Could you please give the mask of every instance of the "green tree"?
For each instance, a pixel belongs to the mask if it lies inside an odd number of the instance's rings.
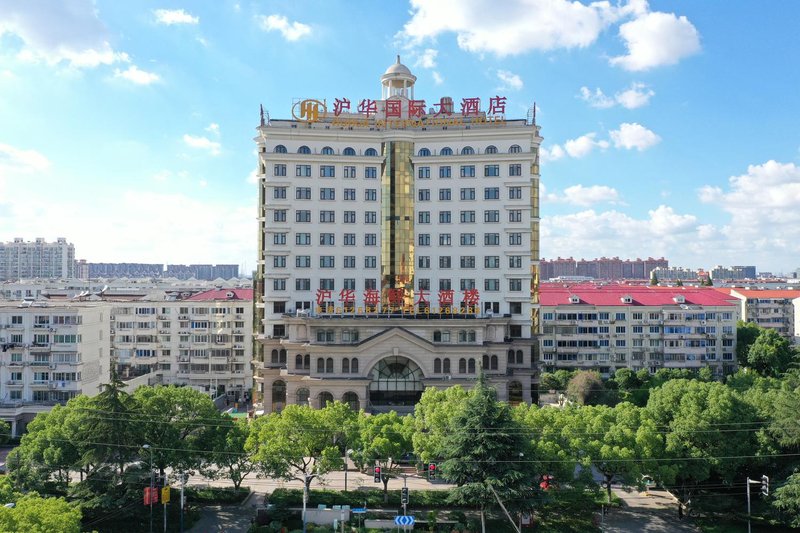
[[[682,280],[680,279],[679,278],[676,282],[676,286],[679,287],[683,287],[684,285]]]
[[[603,382],[598,372],[590,371],[577,371],[570,380],[567,386],[567,395],[569,399],[581,405],[595,405],[603,402],[605,389]]]
[[[446,459],[441,467],[445,478],[456,485],[449,496],[453,504],[479,507],[482,531],[485,533],[486,511],[491,502],[495,502],[495,492],[503,502],[512,502],[518,506],[524,506],[529,499],[529,490],[533,483],[534,468],[525,463],[534,459],[521,425],[515,420],[508,404],[497,402],[495,389],[486,386],[484,376],[481,371],[478,382],[467,398],[464,407],[455,419],[450,433],[445,437],[442,448]]]
[[[445,437],[450,431],[456,419],[463,407],[468,394],[459,384],[445,389],[430,387],[424,391],[420,400],[416,405],[413,418],[414,430],[412,438],[414,451],[418,458],[424,463],[434,462],[443,457],[442,445]]]
[[[551,373],[544,373],[541,375],[539,388],[543,390],[552,390],[562,392],[566,391],[567,385],[575,372],[563,369],[561,369]]]
[[[360,435],[361,449],[356,452],[362,464],[380,466],[384,493],[384,502],[388,504],[388,481],[397,476],[399,466],[398,461],[405,453],[409,453],[413,448],[412,437],[413,427],[405,417],[400,417],[395,411],[360,418]]]
[[[774,495],[773,506],[783,515],[786,522],[790,527],[796,528],[800,528],[800,472],[791,475],[782,486],[775,490]]]
[[[80,509],[61,498],[43,498],[34,493],[18,498],[14,508],[0,507],[0,531],[7,532],[48,533],[56,532],[63,533],[79,533],[81,529],[81,513]]]
[[[747,360],[749,349],[758,337],[763,329],[755,323],[740,321],[737,322],[737,328],[736,333],[737,337],[736,352],[737,360],[740,366],[749,366]]]
[[[796,448],[800,447],[800,408],[800,372],[794,370],[780,382],[780,389],[769,395],[761,394],[760,397],[767,396],[764,401],[765,419],[769,413],[772,422],[770,431],[781,445],[788,448]]]
[[[651,271],[650,284],[652,286],[656,286],[660,283],[659,282],[657,275],[655,271]]]
[[[230,479],[235,489],[239,489],[244,479],[255,470],[256,466],[245,449],[245,444],[250,434],[251,426],[248,421],[243,419],[235,420],[226,417],[215,427],[211,447],[212,453],[201,466],[200,471],[206,477],[212,479]]]
[[[796,355],[789,342],[776,331],[768,328],[761,331],[754,343],[750,347],[747,354],[747,366],[766,376],[778,376],[787,371],[796,360]]]

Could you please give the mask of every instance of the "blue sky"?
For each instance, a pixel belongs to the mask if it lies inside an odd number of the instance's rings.
[[[293,98],[378,98],[380,76],[398,53],[417,76],[416,97],[426,99],[507,96],[509,116],[522,117],[535,101],[543,136],[543,257],[666,256],[674,266],[709,267],[718,264],[754,264],[763,270],[788,272],[800,267],[800,70],[799,3],[789,0],[766,2],[568,2],[564,0],[485,0],[337,1],[239,1],[6,0],[0,4],[0,240],[66,237],[75,243],[78,256],[93,261],[238,263],[251,271],[256,261],[256,203],[254,137],[261,103],[274,118],[289,118]]]

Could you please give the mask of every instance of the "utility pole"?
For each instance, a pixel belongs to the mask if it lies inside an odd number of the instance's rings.
[[[150,454],[150,460],[149,464],[150,470],[150,495],[149,499],[150,515],[150,519],[149,532],[153,533],[153,500],[152,495],[154,488],[153,456],[152,447],[148,444],[144,444],[141,448],[149,450]]]
[[[180,533],[183,533],[184,529],[184,517],[185,497],[184,492],[185,486],[187,479],[188,474],[181,472],[181,482],[180,505]]]
[[[748,533],[751,533],[751,508],[750,485],[751,484],[761,485],[761,493],[764,497],[769,495],[769,479],[766,475],[762,475],[761,480],[751,480],[748,476],[746,479],[747,512],[748,518]]]

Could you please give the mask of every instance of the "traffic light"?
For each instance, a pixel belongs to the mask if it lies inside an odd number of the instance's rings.
[[[374,467],[374,482],[376,483],[380,483],[381,481],[381,469],[379,466],[375,466],[377,467]]]
[[[401,503],[404,504],[408,504],[409,502],[409,491],[408,487],[403,487],[401,490]]]
[[[428,479],[432,481],[436,479],[436,464],[434,463],[430,463],[428,469]]]
[[[764,497],[769,495],[769,477],[765,475],[762,475],[761,480],[761,493]]]

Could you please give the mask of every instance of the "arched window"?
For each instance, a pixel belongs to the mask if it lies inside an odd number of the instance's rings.
[[[430,150],[427,148],[423,148],[419,150],[418,155],[421,156],[430,156],[431,154]]]
[[[278,351],[277,349],[273,349],[271,352],[271,363],[274,364],[278,364]]]
[[[358,411],[360,406],[359,397],[355,392],[348,392],[343,395],[342,399],[343,403],[347,404],[353,411]]]
[[[310,370],[310,355],[308,354],[307,353],[304,357],[304,366],[303,364],[304,369],[309,370]]]
[[[434,363],[434,373],[441,373],[441,359],[439,358],[435,358]]]
[[[317,361],[317,373],[321,373],[320,374],[325,372],[325,363],[323,358],[318,358]]]
[[[330,402],[331,404],[334,400],[333,396],[330,392],[324,391],[318,395],[319,403],[319,408],[325,408]]]
[[[440,155],[445,156],[449,156],[453,154],[453,152],[451,148],[449,147],[445,147],[440,150]]]
[[[523,402],[523,391],[522,384],[517,381],[513,381],[508,383],[508,401],[510,405],[517,405]]]
[[[516,363],[518,364],[522,364],[524,363],[523,352],[522,350],[517,350],[516,353]]]
[[[515,364],[515,351],[513,350],[508,350],[508,364],[512,365]]]
[[[368,148],[365,152],[365,156],[377,156],[378,154],[376,149],[372,148]]]
[[[287,363],[287,352],[284,348],[279,351],[279,364],[284,365],[284,367]]]
[[[309,147],[304,145],[298,148],[298,154],[311,154],[311,151]]]
[[[482,368],[485,370],[489,370],[490,366],[489,365],[489,356],[487,355],[483,355],[482,360]]]
[[[470,146],[464,146],[461,151],[461,155],[474,155],[474,149]]]
[[[348,156],[355,156],[356,154],[355,150],[351,147],[346,147],[343,151],[343,155]]]
[[[486,147],[485,152],[487,154],[496,154],[498,151],[495,145],[490,145]]]
[[[296,404],[298,405],[309,406],[308,402],[310,395],[309,389],[305,388],[299,388],[296,393]]]
[[[498,370],[499,362],[498,358],[496,355],[492,355],[490,359],[490,369],[493,370]]]
[[[351,373],[359,373],[359,360],[356,358],[352,358],[350,367]]]
[[[295,360],[295,368],[298,369],[303,369],[303,357],[301,354],[297,354]]]
[[[459,373],[464,374],[467,372],[466,360],[464,358],[460,358],[459,361]]]
[[[274,153],[279,153],[283,154],[287,153],[287,151],[286,146],[278,144],[280,145],[276,145],[274,149]]]
[[[332,358],[327,358],[326,363],[326,373],[333,373],[334,371],[334,362]]]
[[[476,372],[475,358],[470,358],[468,361],[468,373],[473,374]]]
[[[448,374],[451,372],[450,362],[450,358],[444,358],[443,361],[443,367],[442,369],[443,373]]]
[[[273,411],[278,412],[284,408],[286,404],[286,383],[281,380],[276,380],[272,385],[272,407]]]
[[[334,153],[335,153],[333,148],[328,146],[324,146],[321,151],[322,155],[334,155]]]
[[[342,373],[350,373],[350,362],[348,358],[343,358],[342,363]]]
[[[520,153],[521,151],[521,147],[518,145],[512,145],[509,149],[509,153]]]

